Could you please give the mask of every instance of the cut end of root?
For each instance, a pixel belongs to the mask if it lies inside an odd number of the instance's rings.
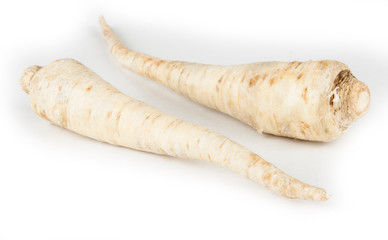
[[[365,84],[360,81],[358,81],[354,83],[349,91],[348,95],[348,109],[349,115],[356,119],[364,115],[368,109],[370,104],[370,93],[369,89]]]
[[[20,80],[20,83],[23,91],[27,93],[29,93],[30,87],[30,82],[34,76],[36,72],[40,70],[41,68],[41,66],[31,66],[25,69],[23,74]]]
[[[352,74],[349,70],[342,70],[337,76],[334,82],[333,90],[338,97],[338,101],[334,101],[335,98],[331,98],[330,104],[333,108],[333,111],[337,121],[339,128],[344,131],[349,127],[352,122],[364,115],[367,111],[369,107],[370,103],[370,92],[368,86],[366,85],[355,77]]]

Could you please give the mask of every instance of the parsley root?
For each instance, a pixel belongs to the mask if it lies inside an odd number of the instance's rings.
[[[31,105],[36,114],[54,124],[99,141],[143,151],[183,158],[199,159],[219,164],[232,170],[264,186],[269,189],[286,197],[313,200],[326,200],[328,197],[325,190],[307,185],[289,176],[257,155],[222,135],[201,127],[165,114],[159,110],[123,94],[85,66],[73,59],[63,59],[55,61],[44,67],[33,66],[26,69],[21,79],[22,89],[29,94]]]
[[[263,132],[281,136],[314,141],[330,141],[339,137],[349,128],[350,124],[365,113],[369,107],[370,95],[368,87],[354,77],[347,66],[341,62],[329,60],[321,61],[293,62],[263,62],[248,64],[228,66],[199,64],[179,61],[167,61],[130,50],[123,45],[120,40],[101,16],[100,22],[101,28],[113,56],[125,67],[160,83],[194,101],[232,116],[255,128],[259,133]]]

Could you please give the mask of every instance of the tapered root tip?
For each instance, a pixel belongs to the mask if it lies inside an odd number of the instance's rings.
[[[20,83],[23,91],[27,93],[29,93],[30,87],[30,82],[34,76],[36,72],[40,70],[41,68],[41,66],[31,66],[25,69],[23,74],[20,80]]]
[[[109,33],[110,35],[111,30],[110,26],[106,23],[105,19],[102,15],[99,20],[100,26],[102,32],[105,37],[108,37]]]
[[[107,25],[105,20],[104,16],[101,15],[99,19],[100,25],[102,27],[106,25]]]
[[[303,199],[317,201],[327,201],[330,197],[324,189],[319,188],[311,186],[307,187],[309,188],[304,189],[303,194]]]
[[[299,180],[293,179],[291,184],[287,190],[287,191],[283,192],[283,195],[290,198],[297,198],[306,200],[319,201],[325,201],[329,199],[330,197],[324,189],[309,185],[305,184]]]
[[[103,16],[101,16],[99,20],[101,30],[108,44],[110,51],[113,52],[113,49],[116,45],[121,43],[119,38],[118,37],[114,32],[111,27],[107,24]]]

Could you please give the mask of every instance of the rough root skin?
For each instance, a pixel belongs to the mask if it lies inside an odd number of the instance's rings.
[[[247,149],[229,139],[224,136],[201,127],[165,114],[161,111],[123,94],[85,66],[73,59],[61,59],[41,68],[33,74],[37,67],[27,68],[23,76],[22,87],[25,92],[29,93],[31,106],[38,115],[54,124],[99,141],[143,151],[183,158],[199,159],[219,164],[244,176],[285,197],[322,201],[328,199],[325,190],[305,184],[289,176]]]
[[[349,68],[341,62],[329,60],[300,62],[266,62],[229,66],[210,65],[164,60],[133,51],[125,47],[125,46],[102,17],[100,23],[102,31],[113,56],[125,67],[162,84],[182,95],[205,106],[218,110],[236,118],[256,129],[258,133],[263,132],[276,135],[312,141],[331,141],[339,137],[347,130],[351,123],[365,113],[369,105],[370,95],[368,87],[353,76],[352,81],[343,81],[341,88],[341,92],[335,100],[342,103],[335,107],[336,114],[330,104],[333,96],[333,89],[334,81],[341,72],[350,72]]]

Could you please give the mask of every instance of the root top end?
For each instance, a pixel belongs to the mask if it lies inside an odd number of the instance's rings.
[[[25,69],[23,74],[20,80],[20,83],[23,91],[27,93],[29,93],[30,86],[30,82],[34,76],[36,72],[40,70],[41,68],[41,66],[38,66],[34,65],[36,66],[31,66]]]
[[[333,88],[340,100],[335,103],[331,100],[330,104],[333,108],[334,115],[337,121],[339,128],[344,132],[350,125],[350,124],[362,116],[366,113],[369,107],[370,103],[370,92],[368,86],[366,85],[355,77],[353,75],[349,70],[342,70],[338,75],[334,82]]]
[[[349,114],[354,120],[359,118],[365,114],[369,107],[370,103],[370,93],[369,89],[365,84],[360,81],[357,80],[352,86],[348,94],[348,112]]]

